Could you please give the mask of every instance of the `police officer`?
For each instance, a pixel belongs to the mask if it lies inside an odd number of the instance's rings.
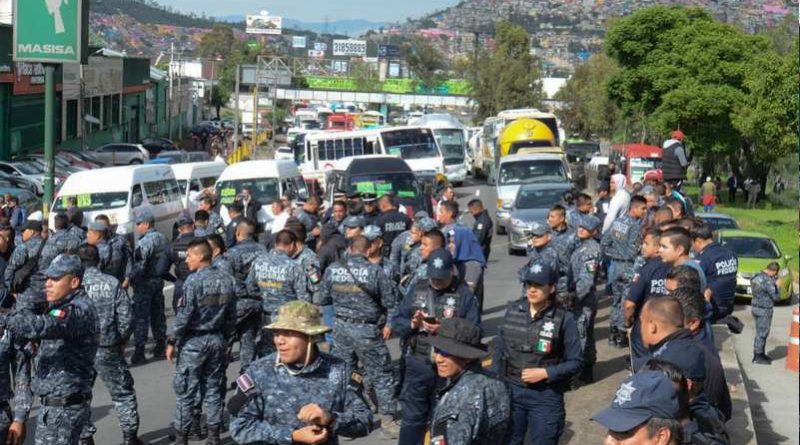
[[[275,247],[272,251],[259,255],[253,262],[245,282],[249,298],[260,298],[263,321],[264,325],[270,321],[272,316],[283,303],[293,300],[311,301],[311,297],[308,293],[306,282],[306,276],[300,265],[292,259],[296,251],[296,237],[293,232],[284,229],[276,234]],[[272,346],[272,341],[268,331],[262,331],[259,350],[264,356],[264,351],[269,351]]]
[[[428,217],[428,213],[424,211],[418,211],[414,216],[414,220],[410,229],[403,232],[396,236],[390,247],[390,255],[388,259],[388,264],[391,265],[392,271],[390,278],[396,281],[400,279],[403,275],[403,262],[413,248],[415,244],[419,242],[420,233],[417,233],[413,240],[411,240],[413,230],[422,218]]]
[[[551,229],[549,245],[558,253],[559,263],[558,279],[556,288],[557,296],[560,298],[567,293],[567,276],[569,268],[571,255],[578,241],[575,235],[576,229],[570,229],[566,222],[566,209],[560,205],[555,205],[548,211],[547,223]]]
[[[367,192],[362,195],[363,204],[364,208],[363,215],[365,219],[365,223],[368,225],[373,225],[376,221],[380,214],[378,211],[376,204],[377,198],[376,194],[371,192]]]
[[[21,444],[25,434],[26,422],[32,405],[30,348],[21,348],[10,331],[5,330],[0,338],[0,440],[10,444]]]
[[[751,309],[754,321],[756,331],[754,341],[754,350],[753,363],[762,364],[771,364],[772,359],[765,354],[765,344],[771,328],[774,303],[780,300],[779,287],[782,279],[777,278],[780,267],[777,262],[771,262],[767,267],[751,279],[751,284],[753,297],[751,305]]]
[[[97,248],[90,245],[84,245],[77,251],[84,270],[82,287],[91,301],[97,316],[99,339],[97,353],[94,359],[94,367],[106,386],[117,411],[122,432],[124,445],[139,445],[143,443],[138,437],[139,421],[138,407],[133,379],[124,358],[124,347],[132,332],[132,305],[127,293],[113,276],[103,273],[98,269],[99,259]],[[95,428],[89,424],[84,430],[84,441],[94,433]]]
[[[389,258],[392,243],[399,234],[409,229],[411,225],[411,221],[407,215],[401,213],[397,210],[395,198],[391,193],[380,197],[378,202],[381,214],[374,222],[381,230],[383,234],[384,248],[383,256]]]
[[[280,307],[274,320],[267,328],[273,332],[275,352],[254,362],[245,374],[237,379],[238,392],[227,405],[232,417],[230,428],[232,438],[238,443],[261,443],[270,444],[287,443],[335,445],[339,435],[354,438],[368,436],[372,422],[372,414],[358,393],[359,389],[346,363],[339,358],[320,352],[315,343],[319,336],[331,329],[322,324],[319,310],[307,302],[291,301]]]
[[[195,213],[194,218],[195,236],[199,238],[204,237],[210,234],[215,233],[211,228],[209,224],[209,213],[204,210],[197,210]]]
[[[407,292],[400,306],[393,325],[393,330],[408,346],[408,351],[404,358],[405,362],[405,377],[400,399],[403,414],[400,432],[399,445],[417,445],[422,443],[435,394],[434,390],[437,380],[435,369],[430,360],[430,344],[427,339],[436,333],[443,319],[452,318],[464,318],[475,324],[480,324],[480,315],[475,296],[469,288],[458,280],[455,274],[455,265],[449,251],[441,248],[431,252],[428,258],[427,279],[418,281],[415,287]]]
[[[214,203],[213,199],[207,196],[203,196],[198,203],[198,209],[208,213],[208,221],[207,232],[212,233],[225,234],[225,225],[220,215],[214,209]]]
[[[416,267],[409,272],[409,274],[401,278],[400,284],[403,290],[403,295],[407,294],[409,290],[414,288],[419,281],[425,282],[428,279],[427,270],[430,253],[437,249],[446,247],[444,235],[439,230],[435,228],[435,221],[434,227],[423,234],[420,242],[419,257]],[[423,221],[420,226],[430,226],[430,221]]]
[[[706,299],[711,301],[713,306],[713,321],[724,320],[733,312],[735,295],[736,281],[738,270],[738,260],[736,255],[727,247],[720,244],[713,240],[713,229],[706,223],[702,223],[691,229],[692,247],[703,271],[707,281]]]
[[[641,256],[637,258],[634,268],[634,276],[627,295],[624,300],[623,307],[625,323],[629,333],[632,358],[645,356],[647,352],[641,338],[641,332],[639,320],[639,315],[644,304],[651,298],[667,295],[666,279],[671,267],[663,262],[658,254],[660,239],[660,234],[657,229],[651,229],[644,235],[641,251]]]
[[[85,231],[83,229],[83,212],[78,209],[78,210],[74,212],[68,216],[69,223],[67,229],[72,235],[72,236],[81,240],[81,242],[85,239],[86,235]]]
[[[528,267],[523,279],[526,286],[526,296],[509,303],[495,343],[493,364],[496,374],[508,382],[512,400],[510,445],[519,445],[525,442],[526,431],[530,431],[529,442],[534,445],[557,444],[563,431],[565,419],[563,394],[569,388],[570,380],[580,372],[583,364],[578,329],[573,315],[558,304],[555,298],[556,275],[548,263],[540,262]]]
[[[98,268],[102,271],[107,270],[112,262],[113,256],[112,248],[106,239],[108,232],[108,226],[101,221],[97,221],[90,222],[87,227],[86,238],[87,244],[94,246],[98,252]]]
[[[29,290],[39,294],[44,288],[44,278],[38,268],[38,259],[44,246],[44,241],[41,237],[41,222],[35,221],[28,221],[23,227],[21,237],[23,242],[16,245],[4,273],[5,288],[18,296]]]
[[[208,431],[207,445],[219,445],[225,395],[225,375],[227,364],[227,339],[232,335],[236,322],[235,299],[235,285],[231,275],[211,267],[212,251],[206,240],[198,239],[190,243],[187,252],[186,262],[192,273],[185,281],[183,295],[170,333],[166,356],[171,361],[177,357],[177,366],[173,386],[177,399],[174,425],[176,432],[176,444],[188,444],[188,434],[193,418],[193,413],[198,394],[202,396],[206,406]]]
[[[422,240],[424,235],[432,230],[436,229],[436,222],[433,218],[427,217],[422,217],[412,227],[408,241],[408,244],[403,246],[401,258],[399,279],[409,276],[419,268],[422,262],[421,251]]]
[[[321,232],[321,236],[323,240],[328,239],[334,232],[340,232],[343,221],[348,217],[346,201],[334,201],[330,209],[330,214],[329,218],[325,219],[322,225]]]
[[[348,243],[347,239],[360,235],[364,225],[364,221],[363,217],[357,216],[347,216],[339,226],[338,230],[327,231],[326,235],[322,238],[322,245],[318,250],[320,262],[320,270],[324,272],[330,265],[343,257]]]
[[[475,445],[505,444],[510,420],[511,405],[508,393],[504,384],[483,372],[479,361],[488,354],[481,343],[481,331],[479,327],[463,319],[444,319],[436,335],[429,339],[432,346],[438,376],[447,383],[439,392],[439,399],[434,411],[431,423],[431,443]]]
[[[60,213],[55,215],[54,222],[55,232],[46,241],[40,255],[38,263],[40,271],[46,269],[55,257],[61,254],[66,253],[75,254],[83,239],[68,229],[69,221],[66,214]]]
[[[529,228],[529,237],[527,251],[528,262],[518,273],[521,282],[525,272],[525,270],[534,264],[542,262],[548,264],[556,274],[559,269],[559,261],[558,254],[554,248],[550,245],[551,239],[551,231],[548,225],[537,222],[532,222]]]
[[[593,206],[590,195],[583,193],[579,193],[575,199],[575,205],[567,211],[566,216],[567,225],[573,230],[576,230],[580,220],[587,215],[592,213]]]
[[[174,288],[172,300],[172,307],[174,312],[177,313],[177,302],[181,299],[182,293],[183,283],[191,272],[185,262],[188,245],[195,239],[193,221],[189,218],[185,216],[181,216],[178,221],[178,235],[172,243],[171,248],[170,256],[171,263],[174,269],[176,280],[174,284]]]
[[[320,289],[320,298],[323,305],[332,304],[335,318],[333,332],[333,353],[345,361],[351,369],[355,369],[360,360],[364,368],[368,381],[372,386],[376,395],[383,433],[388,437],[396,438],[399,430],[393,418],[396,404],[392,363],[388,348],[384,339],[383,330],[388,317],[392,317],[398,303],[392,284],[380,266],[370,263],[366,257],[371,242],[363,236],[357,236],[351,240],[347,257],[331,265],[325,272]]]
[[[602,252],[610,261],[608,279],[611,283],[611,287],[613,295],[610,320],[609,343],[618,347],[628,347],[628,342],[625,327],[625,321],[622,302],[629,289],[633,276],[633,265],[641,250],[642,238],[642,219],[646,212],[646,200],[640,196],[632,196],[628,213],[614,220],[608,230],[604,232],[601,241]]]
[[[236,313],[237,317],[236,334],[240,341],[240,372],[243,372],[256,357],[256,343],[262,323],[262,302],[259,295],[248,293],[245,281],[250,273],[253,262],[260,256],[268,252],[262,244],[256,242],[253,237],[255,232],[255,222],[249,219],[242,219],[237,227],[235,244],[227,252],[227,257],[230,263],[236,286]]]
[[[212,266],[233,276],[233,270],[230,262],[226,257],[226,243],[222,236],[214,234],[205,237],[211,247],[212,251]]]
[[[595,285],[602,258],[600,247],[594,237],[601,224],[600,220],[591,214],[581,219],[576,233],[579,243],[571,257],[567,282],[571,303],[568,307],[572,309],[576,319],[583,353],[584,365],[579,379],[585,383],[593,383],[593,367],[596,360],[596,351],[594,333],[594,322],[597,310],[597,298],[595,292]]]
[[[7,317],[6,327],[14,336],[39,343],[35,357],[36,372],[32,381],[32,392],[40,398],[40,409],[34,441],[36,445],[72,445],[78,442],[81,432],[90,419],[91,392],[96,373],[93,365],[97,353],[98,333],[96,313],[91,302],[81,287],[82,268],[79,258],[73,255],[59,255],[42,274],[47,278],[45,295],[49,307],[45,314],[36,314],[27,309],[18,310]]]
[[[131,360],[131,364],[142,364],[145,360],[145,344],[147,340],[148,326],[152,331],[155,343],[152,353],[154,358],[164,358],[166,342],[166,322],[163,291],[164,284],[163,277],[169,267],[169,243],[165,236],[153,228],[154,218],[151,212],[147,209],[139,211],[134,220],[136,229],[140,236],[134,254],[134,262],[131,274],[131,280],[134,284],[133,300],[134,314],[134,326],[133,337],[135,350]]]
[[[109,219],[107,215],[102,214],[95,217],[95,222],[100,222],[106,225],[108,229],[103,238],[106,243],[110,246],[111,254],[111,259],[105,268],[100,267],[102,271],[115,277],[122,283],[123,287],[127,288],[129,284],[129,280],[133,264],[133,255],[132,250],[125,236],[113,232]],[[97,248],[102,251],[101,247]]]
[[[472,230],[480,245],[485,259],[488,264],[489,257],[493,233],[493,223],[488,213],[480,199],[475,198],[468,203],[468,207],[470,214],[474,217],[474,222]]]
[[[383,245],[382,233],[379,227],[373,225],[363,227],[362,235],[368,242],[368,246],[366,254],[366,257],[369,262],[381,268],[389,281],[393,290],[396,291],[396,287],[394,281],[391,277],[393,273],[393,269],[386,258],[382,257]],[[399,302],[400,298],[398,293],[397,301]]]
[[[310,196],[303,204],[302,208],[295,211],[294,216],[306,227],[306,245],[313,250],[316,250],[316,244],[321,232],[319,225],[319,218],[317,213],[319,209],[320,201],[316,196]]]
[[[236,241],[236,230],[238,223],[245,217],[242,215],[243,209],[242,203],[235,201],[227,206],[227,209],[230,221],[225,228],[225,236],[226,244],[228,248],[232,247]]]

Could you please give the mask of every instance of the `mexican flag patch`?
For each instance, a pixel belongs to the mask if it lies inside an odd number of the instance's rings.
[[[593,273],[597,272],[598,268],[598,266],[597,261],[593,260],[589,261],[588,260],[585,264],[586,271],[592,273]]]
[[[552,349],[552,341],[549,340],[539,339],[537,345],[537,351],[545,353],[550,353]]]
[[[59,309],[52,309],[49,313],[49,315],[60,319],[64,319],[66,317],[67,313],[66,311]]]

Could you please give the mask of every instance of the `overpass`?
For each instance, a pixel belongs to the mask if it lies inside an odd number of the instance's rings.
[[[363,92],[309,89],[285,88],[277,87],[274,93],[278,100],[332,102],[349,102],[404,106],[466,107],[470,106],[470,98],[465,96],[455,96],[416,94],[404,93],[406,94],[375,92]]]

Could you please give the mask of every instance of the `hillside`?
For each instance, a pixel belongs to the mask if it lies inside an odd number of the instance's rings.
[[[204,15],[200,16],[178,12],[171,7],[163,6],[152,0],[92,0],[90,3],[90,12],[102,15],[109,15],[124,14],[132,18],[141,23],[152,24],[158,24],[194,28],[211,28],[216,21],[212,18],[208,18]]]

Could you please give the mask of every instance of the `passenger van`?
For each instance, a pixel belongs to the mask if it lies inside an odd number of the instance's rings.
[[[181,198],[184,208],[192,218],[197,208],[196,196],[204,189],[213,188],[220,175],[228,165],[223,162],[197,162],[195,163],[183,163],[171,165],[174,174],[180,188],[182,198]]]
[[[226,224],[231,221],[227,211],[227,206],[237,200],[244,188],[249,188],[254,199],[258,201],[261,205],[257,220],[260,230],[270,230],[273,216],[271,204],[285,194],[295,199],[299,198],[306,199],[309,195],[303,178],[295,163],[290,160],[255,160],[237,163],[227,166],[218,179],[215,185],[216,195],[220,204],[220,215]]]
[[[449,114],[442,113],[424,115],[416,121],[415,125],[431,129],[443,156],[445,174],[449,182],[453,183],[457,186],[461,186],[466,179],[468,167],[467,162],[467,146],[466,129],[460,121]]]
[[[55,213],[66,211],[69,197],[76,197],[78,207],[83,211],[85,224],[91,221],[99,214],[105,214],[109,217],[111,224],[117,226],[116,233],[129,236],[132,241],[138,238],[133,221],[138,214],[148,209],[155,217],[155,229],[171,240],[172,230],[183,208],[181,191],[170,165],[152,165],[123,166],[88,170],[74,173],[68,177],[61,187],[51,208],[49,223],[53,228]]]

